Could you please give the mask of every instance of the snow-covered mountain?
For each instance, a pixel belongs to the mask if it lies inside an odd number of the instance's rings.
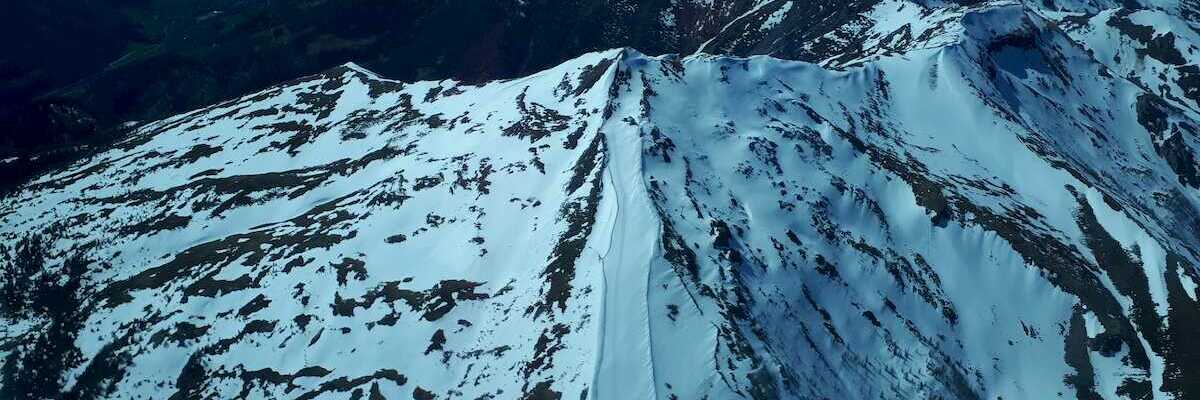
[[[89,259],[71,354],[62,364],[61,391],[80,398],[154,398],[677,399],[723,398],[1185,399],[1200,395],[1200,165],[1197,6],[1193,3],[1137,5],[1131,2],[953,2],[884,0],[846,3],[757,2],[725,23],[701,51],[781,56],[646,56],[630,48],[591,53],[525,78],[479,84],[391,81],[352,64],[138,128],[129,138],[90,159],[44,176],[0,201],[0,237],[9,244],[39,232],[51,243],[51,273],[79,250]],[[0,343],[7,373],[27,371],[48,318],[18,315],[7,325]]]

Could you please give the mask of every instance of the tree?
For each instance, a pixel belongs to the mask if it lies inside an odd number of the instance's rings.
[[[0,253],[9,256],[7,264],[0,266],[4,269],[0,273],[0,307],[0,316],[14,318],[22,314],[26,309],[32,299],[34,283],[34,275],[44,270],[47,256],[47,252],[44,241],[40,235],[30,235],[18,242],[11,254],[7,248],[0,247]]]
[[[0,371],[0,398],[43,399],[63,399],[61,381],[64,373],[83,361],[80,352],[75,343],[86,316],[83,310],[82,283],[90,263],[82,253],[75,253],[69,256],[56,268],[49,268],[47,246],[41,236],[31,235],[18,243],[0,277],[0,293],[3,297],[4,316],[10,318],[24,318],[41,323],[24,335],[4,360],[4,364]],[[0,249],[0,253],[8,254],[7,249]]]

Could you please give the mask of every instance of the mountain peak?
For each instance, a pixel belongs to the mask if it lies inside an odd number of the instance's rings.
[[[353,62],[347,62],[339,66],[340,68],[364,74],[370,77],[375,78],[379,78],[379,75],[374,72],[367,69]]]

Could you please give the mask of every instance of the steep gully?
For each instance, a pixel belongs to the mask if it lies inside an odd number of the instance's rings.
[[[600,257],[602,283],[595,368],[590,398],[657,398],[648,306],[650,266],[658,248],[660,224],[648,194],[642,171],[642,146],[639,127],[616,118],[606,118],[598,133],[605,136],[606,153],[604,193],[601,208],[606,226],[598,232],[608,230],[607,243],[595,243],[596,247],[605,249]],[[601,234],[592,240],[604,240]]]

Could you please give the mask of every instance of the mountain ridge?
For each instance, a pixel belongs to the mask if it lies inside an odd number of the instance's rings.
[[[171,393],[177,398],[362,396],[432,398],[605,398],[636,388],[643,398],[802,398],[1020,398],[1063,395],[1081,398],[1185,398],[1196,393],[1194,336],[1200,240],[1197,190],[1179,157],[1196,153],[1196,114],[1183,97],[1163,97],[1111,71],[1057,23],[1017,4],[961,14],[962,35],[950,44],[890,54],[845,69],[760,56],[644,56],[628,47],[588,54],[528,77],[478,84],[446,80],[407,83],[385,79],[353,63],[137,128],[136,132],[97,156],[41,177],[0,200],[0,238],[12,243],[28,232],[46,232],[56,262],[76,248],[88,248],[96,265],[87,275],[78,364],[63,371],[64,390],[115,398]],[[5,338],[37,335],[40,318],[23,318]],[[32,350],[10,339],[1,348],[9,358]]]

